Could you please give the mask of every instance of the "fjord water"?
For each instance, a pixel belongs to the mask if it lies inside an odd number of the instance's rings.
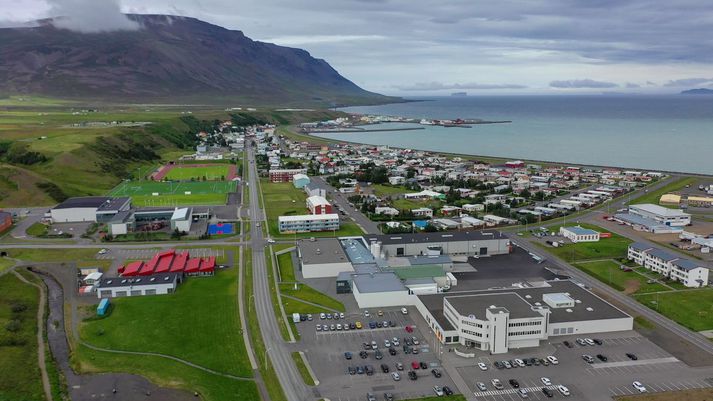
[[[474,125],[470,128],[451,128],[427,126],[422,130],[363,133],[320,133],[320,137],[371,144],[466,154],[648,169],[713,174],[713,96],[675,95],[646,96],[640,95],[552,96],[479,96],[419,98],[426,101],[371,106],[343,108],[347,112],[435,119],[477,118],[485,120],[512,120],[507,124]],[[408,124],[392,123],[378,128],[412,126]]]

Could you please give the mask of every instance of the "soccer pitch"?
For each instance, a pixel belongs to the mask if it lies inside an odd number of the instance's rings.
[[[228,193],[236,191],[237,182],[203,181],[190,182],[125,181],[113,189],[108,195],[113,196],[127,196],[132,198],[132,202],[135,206],[144,207],[168,207],[198,205],[221,205],[226,203]]]
[[[229,173],[229,166],[224,164],[222,165],[191,167],[185,167],[177,166],[171,169],[167,174],[165,178],[169,180],[185,180],[187,181],[192,179],[197,180],[202,180],[204,176],[206,180],[210,181],[221,180],[225,180]]]

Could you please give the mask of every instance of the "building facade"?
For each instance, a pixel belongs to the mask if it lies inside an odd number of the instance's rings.
[[[645,218],[653,220],[661,224],[674,227],[680,227],[690,225],[691,221],[691,215],[679,209],[671,209],[652,204],[629,205],[629,213]]]
[[[388,256],[442,255],[471,255],[486,256],[502,254],[508,254],[511,250],[511,245],[507,236],[497,231],[462,231],[454,232],[419,234],[373,235],[364,236],[368,243],[379,243],[383,252]]]
[[[314,195],[316,196],[309,196],[306,200],[306,206],[311,214],[315,215],[328,214],[333,214],[333,208],[330,202],[324,197]]]
[[[575,226],[573,227],[560,227],[560,234],[574,243],[583,242],[595,242],[599,241],[600,237],[600,233],[594,230],[588,229],[583,228],[579,226]]]
[[[701,263],[684,258],[679,257],[663,250],[640,243],[633,243],[629,245],[627,252],[627,258],[648,269],[683,284],[687,287],[700,287],[708,285],[709,269]]]
[[[170,294],[176,291],[177,286],[181,281],[180,274],[168,273],[166,274],[159,274],[141,277],[115,277],[101,278],[97,285],[96,292],[98,298],[107,298]]]
[[[292,182],[295,175],[300,174],[305,174],[307,169],[270,169],[269,172],[269,176],[270,182],[276,183],[279,182]]]
[[[278,219],[278,224],[280,233],[294,233],[307,232],[330,231],[337,231],[340,227],[339,214],[319,214],[317,215],[301,215],[279,216]]]

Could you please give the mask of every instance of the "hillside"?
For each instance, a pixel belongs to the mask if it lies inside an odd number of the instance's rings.
[[[688,95],[713,95],[713,89],[703,88],[697,88],[695,89],[691,89],[682,91],[681,94]]]
[[[192,18],[157,15],[128,15],[140,24],[140,30],[99,33],[81,33],[55,28],[50,20],[40,21],[38,27],[0,28],[0,94],[30,94],[69,99],[167,103],[194,102],[221,104],[232,102],[249,102],[255,105],[319,105],[326,106],[383,103],[400,100],[366,91],[342,76],[324,60],[314,58],[306,51],[252,40],[239,31],[227,29]]]

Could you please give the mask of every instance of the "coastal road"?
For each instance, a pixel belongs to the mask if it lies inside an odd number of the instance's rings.
[[[314,393],[306,386],[292,359],[290,350],[281,335],[272,303],[267,270],[265,247],[267,243],[264,238],[262,229],[265,225],[265,215],[260,205],[258,192],[259,188],[258,177],[253,146],[249,144],[247,148],[249,175],[249,186],[250,196],[249,213],[252,220],[261,223],[254,223],[250,225],[251,233],[252,265],[253,281],[255,300],[255,308],[260,324],[260,329],[266,349],[264,355],[256,355],[264,362],[269,357],[288,401],[302,401],[316,398]]]

